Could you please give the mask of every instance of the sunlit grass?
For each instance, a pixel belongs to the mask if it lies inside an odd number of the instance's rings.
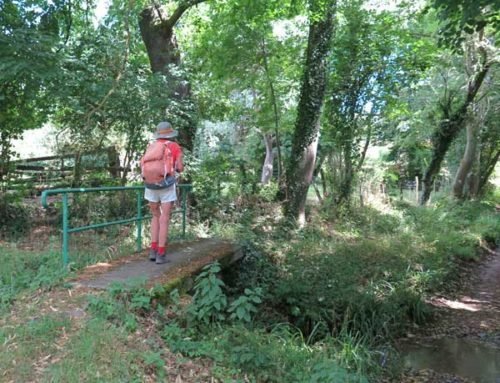
[[[71,337],[65,346],[64,357],[52,365],[44,371],[42,381],[53,382],[111,382],[144,381],[144,374],[138,366],[141,357],[137,347],[128,344],[127,335],[123,330],[115,327],[104,321],[95,319],[87,322],[83,328]]]
[[[57,341],[64,336],[71,326],[69,319],[53,315],[48,315],[31,319],[22,325],[0,328],[0,367],[2,381],[17,381],[21,382],[34,381],[40,381],[39,375],[40,371],[50,363],[52,358],[57,351]]]

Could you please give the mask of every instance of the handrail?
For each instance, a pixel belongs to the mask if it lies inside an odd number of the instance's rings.
[[[62,194],[63,214],[62,218],[63,230],[62,256],[64,268],[69,264],[69,253],[68,246],[70,233],[100,228],[118,224],[137,222],[137,238],[136,249],[139,253],[142,249],[142,221],[151,217],[142,215],[142,206],[143,196],[141,192],[144,190],[144,186],[118,186],[116,187],[71,188],[63,189],[50,189],[42,191],[41,202],[43,207],[48,208],[47,196],[51,195]],[[114,191],[125,191],[128,190],[135,190],[137,195],[137,217],[125,219],[71,228],[69,225],[69,205],[68,194]],[[187,194],[191,188],[191,184],[181,184],[177,185],[182,192],[182,203],[180,211],[171,212],[173,213],[182,212],[182,225],[183,237],[185,237],[186,227]]]

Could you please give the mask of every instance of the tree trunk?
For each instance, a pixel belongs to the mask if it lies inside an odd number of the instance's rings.
[[[169,64],[180,65],[180,57],[177,44],[172,25],[168,22],[168,18],[164,10],[159,5],[155,5],[143,10],[140,15],[139,24],[142,38],[145,44],[151,68],[154,73],[158,73],[169,74]]]
[[[108,169],[110,174],[112,178],[116,179],[121,176],[120,175],[120,159],[118,151],[117,151],[115,146],[110,146],[107,150]]]
[[[342,174],[341,178],[341,182],[339,186],[339,194],[337,198],[337,205],[342,205],[343,204],[348,205],[351,197],[353,180],[354,175],[353,171],[352,154],[352,138],[350,134],[349,136],[345,141],[343,145],[344,168]]]
[[[478,195],[480,175],[480,166],[481,154],[479,149],[480,143],[478,138],[476,138],[478,142],[476,150],[475,157],[473,160],[472,166],[467,179],[467,188],[465,198],[469,199],[477,197]]]
[[[141,35],[146,47],[151,68],[154,73],[161,73],[165,75],[169,78],[173,78],[170,67],[173,65],[178,67],[181,63],[180,56],[174,30],[175,25],[184,12],[191,7],[204,1],[205,0],[186,0],[180,2],[176,9],[169,18],[161,6],[156,4],[143,10],[140,14],[139,19],[139,24]],[[180,142],[183,147],[191,151],[193,147],[195,131],[195,122],[193,118],[185,114],[183,126],[179,131]],[[175,98],[182,102],[191,102],[191,92],[187,81],[178,81],[170,96]]]
[[[282,165],[281,144],[279,128],[280,122],[280,118],[277,98],[272,77],[270,71],[268,63],[268,54],[265,43],[264,38],[262,42],[263,52],[263,60],[264,68],[269,86],[272,106],[273,106],[274,119],[275,131],[275,135],[277,154],[278,176],[278,183],[282,182]]]
[[[497,163],[500,159],[500,149],[498,149],[494,155],[490,159],[486,164],[482,164],[486,161],[482,160],[481,167],[481,171],[480,171],[476,195],[480,195],[483,194],[485,186],[486,186],[491,175],[495,169]]]
[[[467,92],[465,99],[460,107],[454,111],[451,110],[452,107],[450,103],[449,109],[445,111],[445,119],[441,121],[439,127],[432,137],[433,152],[431,161],[424,175],[422,196],[420,201],[421,205],[425,205],[429,199],[435,179],[440,170],[442,162],[451,144],[463,127],[469,106],[472,104],[491,66],[491,62],[487,62],[487,55],[484,47],[479,46],[478,51],[481,57],[481,62],[476,64],[479,68],[468,82]],[[473,48],[470,48],[468,60],[473,61],[471,57]],[[480,30],[479,37],[479,41],[483,41],[483,34]],[[467,66],[472,67],[472,65]]]
[[[288,199],[285,206],[287,216],[297,221],[300,227],[305,224],[305,207],[307,194],[312,178],[315,164],[320,124],[320,114],[324,99],[326,84],[327,55],[329,50],[333,33],[333,17],[336,5],[335,1],[323,2],[319,0],[310,0],[311,12],[308,43],[304,73],[302,81],[298,110],[294,134],[292,141],[292,153],[287,170],[287,181]]]
[[[466,146],[462,160],[456,174],[453,186],[453,194],[455,198],[462,199],[465,197],[465,188],[468,184],[467,181],[470,177],[470,175],[476,155],[478,139],[477,135],[478,127],[472,120],[466,126],[467,141],[466,139]]]
[[[261,179],[261,183],[264,185],[268,184],[272,177],[273,173],[273,164],[274,160],[273,147],[273,138],[271,134],[265,133],[263,136],[266,149],[266,154],[265,159],[262,170]]]

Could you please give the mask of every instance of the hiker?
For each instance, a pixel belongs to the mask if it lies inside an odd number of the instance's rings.
[[[170,140],[177,136],[178,132],[174,130],[169,122],[165,121],[159,123],[156,128],[155,141],[149,144],[147,149],[141,160],[141,172],[145,185],[145,199],[149,202],[149,206],[152,214],[151,231],[151,245],[149,253],[149,259],[157,264],[163,264],[169,262],[166,258],[166,251],[168,239],[168,233],[171,210],[175,201],[177,200],[176,183],[176,174],[183,172],[182,150],[179,144]]]

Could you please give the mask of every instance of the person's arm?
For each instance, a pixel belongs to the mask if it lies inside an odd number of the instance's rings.
[[[183,172],[184,168],[183,159],[183,155],[181,150],[175,164],[175,170],[180,173]]]

